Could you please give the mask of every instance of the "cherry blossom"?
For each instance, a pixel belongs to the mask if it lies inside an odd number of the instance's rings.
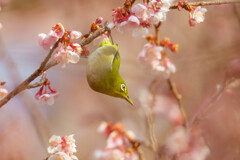
[[[65,30],[62,24],[60,23],[59,23],[52,27],[52,29],[48,34],[42,33],[41,33],[38,35],[39,37],[38,41],[40,46],[41,46],[46,50],[51,49],[53,46],[58,40],[58,39],[62,38],[62,37],[64,34]]]
[[[48,153],[54,153],[60,151],[61,151],[62,145],[61,144],[62,140],[60,136],[53,135],[49,140],[50,146],[48,148]]]
[[[68,46],[67,48],[60,48],[54,55],[53,59],[60,63],[63,68],[67,66],[65,65],[68,63],[77,63],[79,61],[80,57],[78,53],[80,53],[72,48],[73,47]]]
[[[204,140],[200,135],[199,131],[197,130],[188,130],[182,126],[178,126],[174,128],[173,127],[173,132],[171,133],[167,139],[166,143],[166,147],[168,154],[173,155],[178,155],[178,159],[181,160],[205,160],[210,153],[210,151],[206,144],[205,144]]]
[[[75,139],[72,137],[74,136],[73,134],[71,135],[62,137],[54,135],[49,139],[50,146],[48,148],[48,153],[50,153],[51,154],[48,159],[49,160],[78,160],[78,158],[74,155],[72,154],[74,153],[78,150],[76,150]]]
[[[126,131],[124,126],[120,123],[102,122],[99,127],[98,130],[100,133],[104,133],[106,135],[107,139],[107,143],[105,148],[101,150],[96,150],[94,154],[95,159],[102,160],[110,160],[108,159],[115,160],[138,160],[139,158],[135,151],[132,147],[132,145],[130,141],[134,141],[135,135],[132,131]]]
[[[72,160],[70,156],[63,152],[58,152],[54,154],[49,156],[48,160]]]
[[[162,73],[165,78],[168,78],[171,73],[175,73],[176,72],[176,68],[175,66],[166,56],[162,57],[162,55],[163,47],[159,46],[154,45],[156,44],[147,43],[144,47],[142,51],[139,53],[139,57],[138,58],[141,65],[148,70],[152,71],[154,73]]]
[[[35,94],[35,98],[40,101],[40,104],[43,105],[47,104],[49,105],[53,105],[54,103],[54,98],[57,97],[58,97],[59,93],[54,89],[51,87],[50,82],[49,80],[46,80],[44,84],[40,87],[39,91]]]
[[[183,126],[178,126],[174,128],[172,133],[171,134],[167,139],[166,146],[167,149],[170,154],[176,154],[181,153],[187,150],[188,149],[189,139],[190,139],[189,134]]]
[[[123,160],[125,156],[125,153],[122,151],[118,149],[113,149],[109,150],[96,150],[94,153],[94,158],[100,160]]]
[[[8,93],[7,89],[3,88],[0,84],[0,98],[1,98],[5,97]]]
[[[177,126],[182,125],[184,120],[181,112],[180,111],[178,106],[174,100],[170,97],[158,94],[153,94],[149,91],[145,89],[140,92],[139,99],[141,105],[145,111],[150,113],[154,116],[159,118],[163,118],[169,121],[173,126]]]
[[[70,31],[70,38],[73,39],[79,39],[82,35],[82,33],[78,31]]]
[[[60,46],[54,55],[53,54],[53,59],[61,64],[62,67],[66,67],[66,64],[69,63],[76,63],[79,61],[81,52],[82,52],[82,47],[78,44],[74,42],[71,41],[71,39],[79,39],[82,35],[82,33],[78,31],[66,31],[62,24],[60,23],[52,27],[52,30],[47,34],[43,33],[39,34],[39,44],[45,49],[51,49],[56,42],[60,39],[61,39],[60,44]],[[44,97],[48,97],[50,96],[46,96]]]
[[[203,22],[205,18],[204,17],[204,16],[207,11],[207,9],[205,8],[201,8],[201,6],[198,6],[196,9],[191,12],[190,12],[189,16],[190,14],[189,22],[190,26],[194,26],[198,23],[199,23]]]

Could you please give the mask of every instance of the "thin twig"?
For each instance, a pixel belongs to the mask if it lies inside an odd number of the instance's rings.
[[[141,144],[142,146],[143,142],[132,139],[133,138],[126,133],[128,132],[123,132],[124,136],[128,139],[131,144],[133,149],[138,153],[139,157],[140,160],[145,160],[145,158],[144,158],[142,150],[139,148]]]
[[[188,126],[186,118],[186,115],[184,109],[182,105],[182,96],[178,91],[174,82],[169,78],[168,81],[167,79],[170,88],[172,92],[176,98],[179,106],[179,108],[183,117],[184,121],[183,125],[187,128]]]
[[[225,77],[225,80],[224,80],[222,85],[221,88],[219,88],[208,103],[208,104],[202,107],[197,114],[198,115],[194,115],[191,121],[190,125],[191,129],[192,127],[198,125],[201,120],[203,115],[207,113],[207,112],[213,105],[215,103],[220,99],[226,90],[229,85],[230,83],[231,85],[231,81],[227,81]]]
[[[37,82],[33,84],[27,86],[27,89],[36,88],[42,86],[45,81],[39,81],[41,82]]]
[[[157,47],[160,43],[160,39],[159,41],[160,36],[159,35],[159,31],[161,24],[161,22],[160,22],[156,25],[154,25],[155,29],[155,33],[156,37],[155,35],[156,41],[156,42]]]
[[[215,1],[207,1],[191,2],[186,3],[191,6],[199,6],[214,5],[229,4],[236,3],[240,3],[240,1],[238,0],[219,0]],[[171,9],[177,9],[178,7],[178,3],[174,3],[176,4],[172,4],[170,8]]]

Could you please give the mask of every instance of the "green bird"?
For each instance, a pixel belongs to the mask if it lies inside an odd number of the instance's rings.
[[[89,55],[88,59],[87,70],[87,80],[90,87],[97,92],[98,92],[109,95],[114,97],[118,97],[122,98],[126,100],[131,104],[133,104],[132,100],[129,97],[127,86],[122,78],[119,73],[120,63],[120,57],[119,48],[116,44],[112,44],[109,40],[110,39],[104,39],[99,48],[98,48],[93,52]]]

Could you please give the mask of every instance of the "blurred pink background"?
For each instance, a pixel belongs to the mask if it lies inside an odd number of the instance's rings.
[[[43,159],[48,156],[47,149],[49,136],[54,134],[62,136],[71,134],[75,134],[78,153],[76,154],[79,159],[92,160],[94,150],[103,148],[105,144],[105,137],[97,132],[98,125],[103,121],[123,122],[127,128],[134,131],[139,139],[143,140],[146,135],[145,120],[142,115],[138,98],[141,90],[147,88],[154,77],[149,74],[139,66],[137,56],[146,42],[143,38],[131,36],[131,31],[120,33],[116,28],[113,32],[114,41],[119,45],[121,53],[121,62],[120,73],[127,84],[130,96],[134,103],[133,107],[123,100],[97,93],[91,90],[87,83],[85,73],[87,59],[81,59],[77,65],[69,64],[63,70],[59,65],[47,71],[47,76],[53,87],[61,93],[53,106],[42,106],[33,98],[38,89],[25,91],[15,97],[0,110],[0,160],[20,160]],[[194,27],[188,26],[188,12],[175,10],[168,12],[167,21],[163,23],[160,29],[161,38],[167,36],[174,42],[179,43],[179,54],[175,55],[167,53],[177,67],[177,71],[172,77],[183,97],[183,106],[190,121],[197,108],[207,104],[222,84],[227,72],[229,79],[234,77],[240,78],[240,5],[225,5],[219,6],[207,6],[206,21]],[[91,24],[97,17],[102,16],[104,20],[111,21],[111,10],[122,5],[123,0],[104,0],[100,1],[92,0],[9,0],[2,8],[0,15],[0,22],[4,26],[0,31],[1,36],[0,57],[0,81],[8,81],[4,87],[10,91],[36,69],[47,54],[38,44],[38,34],[48,32],[54,24],[61,22],[68,30],[78,30],[84,33],[88,33]],[[240,160],[240,90],[239,81],[236,82],[217,100],[196,127],[200,128],[211,153],[207,160]],[[156,121],[157,131],[156,135],[160,142],[164,144],[164,138],[170,130],[170,125],[159,117]],[[169,89],[164,78],[158,87],[161,94],[169,94]],[[90,45],[88,50],[92,51],[97,46]],[[154,159],[150,154],[148,160]]]

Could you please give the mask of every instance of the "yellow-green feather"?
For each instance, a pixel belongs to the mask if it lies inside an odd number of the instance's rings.
[[[113,44],[112,45],[110,41],[103,41],[105,42],[101,43],[100,47],[90,54],[88,58],[87,73],[87,79],[90,87],[94,90],[98,92],[106,94],[111,96],[124,98],[125,99],[131,103],[132,103],[128,96],[127,88],[125,93],[121,91],[121,87],[120,89],[121,84],[122,84],[126,85],[119,73],[120,63],[120,58],[119,49],[117,45]]]

